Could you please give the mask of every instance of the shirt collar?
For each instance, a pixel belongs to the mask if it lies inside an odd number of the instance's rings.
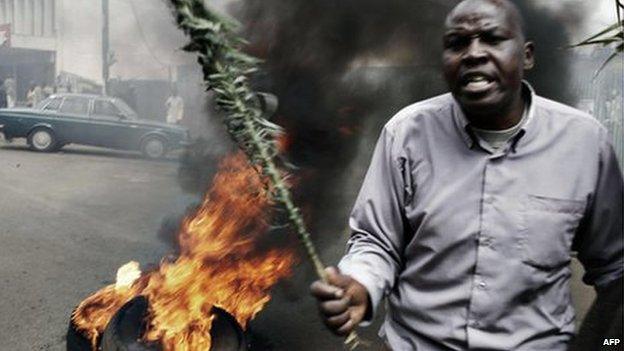
[[[477,141],[476,136],[470,127],[470,123],[463,112],[459,104],[455,98],[453,98],[452,111],[453,117],[457,128],[463,141],[466,143],[467,147],[472,148]],[[521,138],[525,135],[528,129],[532,128],[535,111],[535,92],[532,86],[526,80],[522,80],[522,87],[525,98],[528,97],[527,105],[528,109],[526,120],[514,138],[512,148],[515,150],[516,145]]]

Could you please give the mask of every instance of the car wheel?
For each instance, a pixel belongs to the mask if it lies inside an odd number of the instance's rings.
[[[36,151],[44,152],[48,152],[55,151],[58,143],[57,139],[53,131],[47,128],[37,128],[30,133],[27,139],[28,144],[30,148]]]
[[[142,142],[141,146],[141,150],[144,156],[148,158],[155,159],[164,157],[167,152],[167,146],[166,142],[163,138],[159,137],[151,136],[153,137],[148,137]]]

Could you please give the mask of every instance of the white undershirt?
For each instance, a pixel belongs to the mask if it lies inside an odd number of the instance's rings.
[[[507,129],[501,130],[492,130],[482,129],[472,126],[470,127],[478,137],[496,151],[502,148],[514,137],[524,124],[527,119],[529,107],[525,104],[521,120],[515,125]]]

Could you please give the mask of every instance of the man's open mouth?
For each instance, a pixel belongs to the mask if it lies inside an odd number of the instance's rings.
[[[461,87],[464,92],[470,94],[478,94],[485,93],[493,87],[495,80],[491,77],[487,75],[480,73],[470,73],[462,77],[462,82]]]

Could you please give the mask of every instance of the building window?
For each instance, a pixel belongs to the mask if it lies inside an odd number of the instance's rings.
[[[44,21],[43,4],[43,0],[33,0],[33,36],[43,36],[43,25]]]
[[[49,37],[55,35],[55,0],[43,0],[43,36]]]
[[[0,0],[0,24],[10,23],[12,32],[19,35],[51,37],[55,35],[55,0]]]
[[[0,0],[0,20],[1,24],[5,24],[10,22],[10,21],[7,17],[7,1],[5,0]]]

